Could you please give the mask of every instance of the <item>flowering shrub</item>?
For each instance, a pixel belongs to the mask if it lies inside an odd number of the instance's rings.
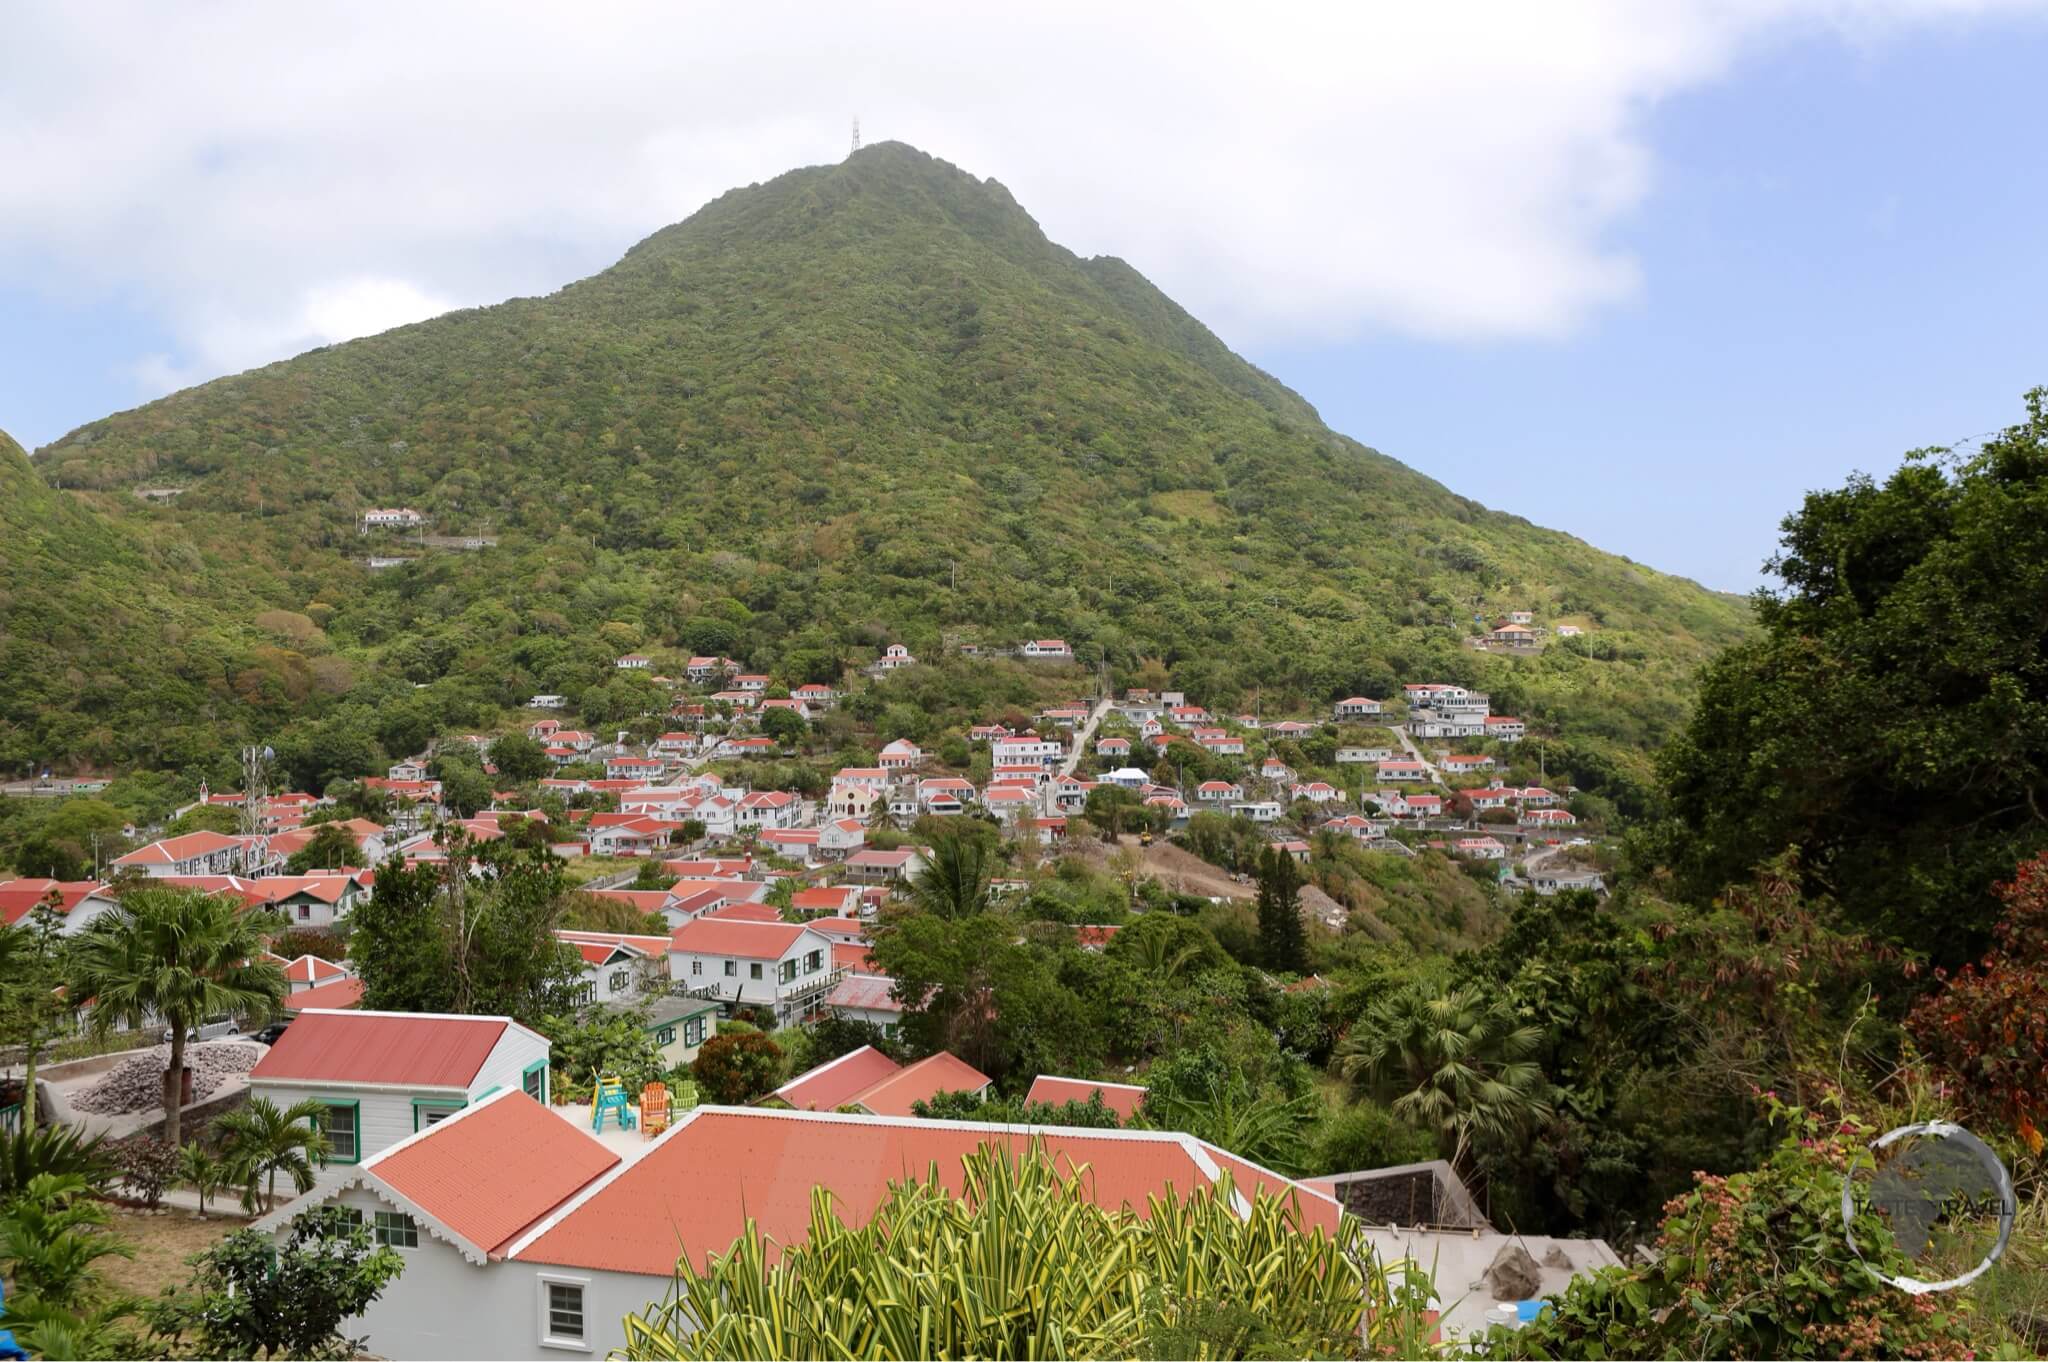
[[[1509,1358],[1694,1357],[1757,1358],[1973,1358],[1958,1304],[1944,1297],[1913,1296],[1883,1283],[1871,1265],[1897,1276],[1905,1263],[1884,1223],[1866,1211],[1853,1226],[1868,1262],[1848,1243],[1841,1217],[1841,1177],[1872,1132],[1856,1121],[1826,1119],[1765,1095],[1775,1116],[1791,1130],[1762,1168],[1725,1177],[1697,1173],[1693,1190],[1668,1202],[1652,1265],[1609,1269],[1577,1278],[1543,1318],[1514,1333],[1497,1329],[1486,1339],[1486,1356]]]
[[[1997,944],[1979,965],[1966,965],[1937,992],[1919,1001],[1908,1018],[1908,1026],[1929,1061],[1949,1079],[1954,1096],[1972,1111],[2010,1124],[2035,1154],[2043,1147],[2038,1126],[2048,1119],[2048,853],[2020,864],[2013,880],[1995,889],[2006,906],[1995,929]]]

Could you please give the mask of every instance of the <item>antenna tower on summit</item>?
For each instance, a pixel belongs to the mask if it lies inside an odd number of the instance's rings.
[[[852,121],[851,146],[850,154],[858,152],[860,145],[860,124],[856,115]]]

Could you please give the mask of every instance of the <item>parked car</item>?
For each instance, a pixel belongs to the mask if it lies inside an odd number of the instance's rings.
[[[187,1042],[208,1040],[240,1035],[239,1023],[232,1018],[213,1018],[187,1029],[186,1038]],[[162,1042],[169,1043],[173,1037],[172,1028],[166,1027],[162,1033]]]

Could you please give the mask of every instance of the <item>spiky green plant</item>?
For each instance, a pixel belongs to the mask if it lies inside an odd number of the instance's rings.
[[[807,1234],[771,1264],[772,1250],[752,1221],[731,1248],[699,1266],[686,1256],[668,1300],[627,1318],[625,1356],[636,1359],[793,1358],[1049,1358],[1166,1355],[1183,1343],[1190,1355],[1210,1355],[1218,1316],[1258,1322],[1262,1338],[1289,1354],[1355,1355],[1386,1350],[1412,1357],[1427,1349],[1429,1285],[1412,1264],[1376,1260],[1348,1218],[1336,1235],[1303,1226],[1299,1205],[1263,1195],[1245,1201],[1225,1177],[1212,1192],[1152,1198],[1145,1213],[1101,1207],[1090,1197],[1085,1166],[1060,1172],[1042,1153],[987,1147],[965,1157],[963,1194],[949,1193],[933,1168],[924,1179],[900,1182],[866,1225],[851,1229],[836,1216],[829,1191],[815,1191]]]

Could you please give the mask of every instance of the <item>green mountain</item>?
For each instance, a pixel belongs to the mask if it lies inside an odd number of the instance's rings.
[[[1061,636],[1120,678],[1171,679],[1215,707],[1261,702],[1268,715],[1430,676],[1487,685],[1497,704],[1576,743],[1588,766],[1628,765],[1681,718],[1695,665],[1744,629],[1743,605],[1479,505],[1324,426],[1305,401],[1238,357],[1122,260],[1080,258],[1050,242],[1004,188],[897,143],[725,195],[633,248],[615,267],[549,295],[446,316],[216,381],[83,427],[37,454],[37,468],[104,528],[75,550],[178,598],[165,617],[205,616],[210,653],[108,659],[110,677],[163,668],[198,692],[100,712],[55,686],[0,700],[0,767],[40,759],[108,765],[172,751],[187,762],[254,732],[333,750],[327,771],[409,749],[423,729],[482,726],[538,690],[568,693],[598,722],[617,716],[611,658],[625,649],[729,652],[789,682],[831,676],[894,640],[933,660],[950,644]],[[1463,644],[1474,619],[1516,607],[1585,622],[1590,632],[1526,660],[1477,655]],[[912,710],[975,703],[978,687],[1028,687],[1000,667],[963,667],[899,687]],[[360,511],[418,507],[438,536],[492,536],[497,546],[472,553],[357,532]],[[142,503],[137,487],[183,488],[169,504]],[[373,571],[370,553],[418,561]]]

